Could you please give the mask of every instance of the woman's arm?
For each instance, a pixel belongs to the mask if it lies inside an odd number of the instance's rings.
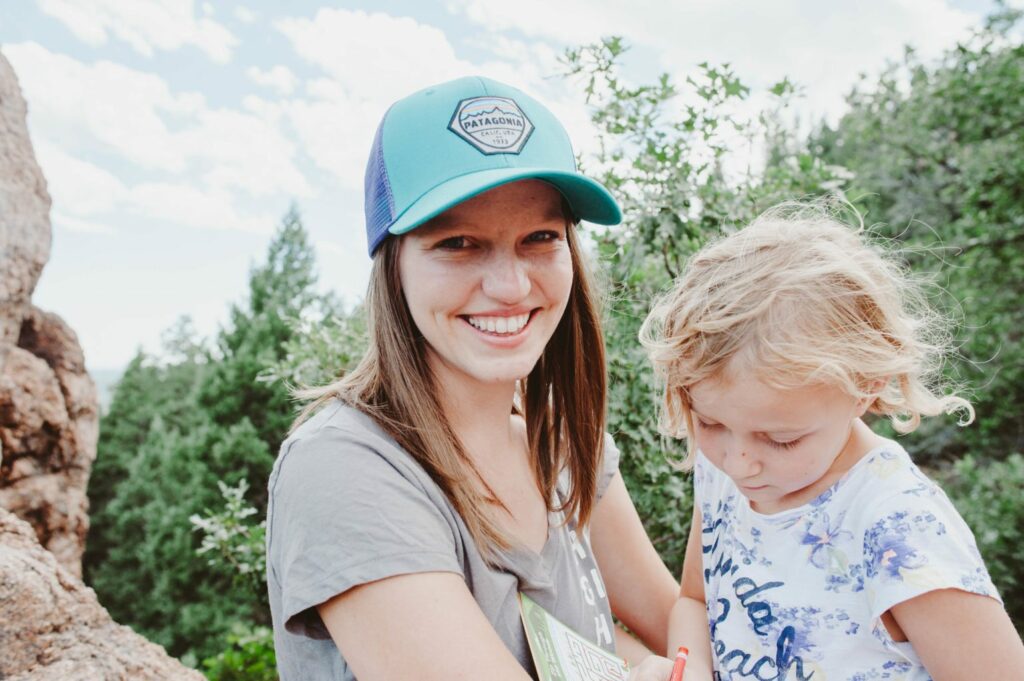
[[[889,611],[912,645],[934,681],[974,681],[980,679],[1024,681],[1024,646],[1010,619],[1000,603],[992,598],[955,589],[943,589],[926,593],[893,606]]]
[[[594,510],[590,528],[591,545],[607,591],[612,611],[651,651],[664,656],[667,650],[666,636],[669,613],[676,598],[675,581],[648,538],[620,474],[616,473]]]
[[[701,533],[702,521],[699,509],[695,506],[685,554],[677,601],[672,609],[668,630],[668,642],[674,648],[683,645],[689,649],[686,673],[686,681],[710,681],[713,669],[709,627],[703,587]]]
[[[480,609],[460,576],[453,573],[431,572],[396,576],[358,586],[318,606],[318,610],[332,638],[357,678],[363,681],[392,681],[396,679],[416,679],[420,681],[475,681],[479,679],[498,681],[530,681],[530,677],[506,647]],[[651,657],[630,673],[629,681],[666,681],[672,665],[669,660]]]
[[[428,572],[396,576],[355,587],[318,606],[318,611],[338,648],[360,681],[388,681],[396,679],[417,679],[423,681],[456,681],[486,678],[498,681],[529,681],[530,677],[506,647],[477,604],[461,576],[453,573]]]

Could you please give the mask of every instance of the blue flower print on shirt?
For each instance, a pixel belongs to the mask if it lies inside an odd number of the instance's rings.
[[[843,511],[833,524],[828,513],[824,512],[817,514],[810,519],[801,539],[801,544],[812,547],[809,558],[810,563],[820,569],[830,569],[839,568],[841,572],[845,572],[847,561],[844,553],[835,546],[844,538],[853,538],[852,532],[841,528],[847,512]]]
[[[893,513],[874,524],[865,534],[864,545],[868,578],[880,575],[893,579],[902,580],[901,570],[920,568],[926,561],[906,540],[911,531],[911,526],[907,519],[908,513],[902,511]]]
[[[838,593],[841,588],[852,583],[855,578],[849,557],[844,548],[853,537],[853,533],[843,528],[846,511],[841,512],[834,521],[827,512],[821,511],[808,517],[799,537],[800,544],[809,547],[808,563],[825,572],[826,590]]]

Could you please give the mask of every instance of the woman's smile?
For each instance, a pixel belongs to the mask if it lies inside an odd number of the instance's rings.
[[[521,334],[527,327],[531,317],[531,312],[524,312],[520,314],[513,313],[503,314],[486,314],[460,315],[467,323],[475,329],[489,336],[508,338]]]

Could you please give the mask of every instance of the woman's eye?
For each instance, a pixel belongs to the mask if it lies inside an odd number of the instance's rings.
[[[551,230],[532,232],[526,239],[528,242],[541,243],[559,240],[562,236],[559,232]]]
[[[457,250],[465,248],[467,245],[467,241],[465,237],[461,236],[453,236],[442,240],[435,244],[435,248],[450,250]]]
[[[712,430],[721,427],[721,425],[717,423],[709,423],[704,421],[700,419],[697,419],[698,426],[704,429]]]
[[[779,442],[774,440],[768,439],[767,442],[771,447],[779,449],[791,449],[797,446],[801,442],[802,438],[797,438],[797,439],[785,442]]]

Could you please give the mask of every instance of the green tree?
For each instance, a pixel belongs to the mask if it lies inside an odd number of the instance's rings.
[[[1024,312],[1019,300],[1024,286],[1024,116],[1024,47],[1007,32],[1019,20],[1019,13],[1004,12],[990,19],[989,25],[933,63],[925,63],[909,48],[901,62],[890,66],[876,82],[864,79],[848,97],[849,111],[834,128],[823,126],[811,144],[828,161],[846,166],[855,174],[849,193],[877,229],[910,250],[913,270],[931,275],[946,292],[937,302],[961,324],[960,355],[949,367],[949,376],[973,388],[978,423],[964,430],[947,420],[933,419],[910,444],[919,457],[950,457],[969,450],[982,458],[1001,458],[1024,447],[1024,415],[1017,406],[1024,398],[1024,348],[1021,344]]]
[[[199,393],[198,405],[216,423],[227,426],[247,417],[270,450],[276,452],[290,425],[293,409],[287,386],[281,383],[256,380],[260,373],[283,358],[285,346],[293,335],[292,319],[300,319],[317,305],[321,297],[316,292],[315,254],[311,247],[297,211],[293,208],[289,211],[269,248],[266,262],[255,268],[250,275],[248,300],[242,304],[231,306],[229,324],[218,335],[214,360]]]
[[[115,387],[110,409],[101,421],[97,458],[91,472],[88,493],[90,504],[90,529],[83,559],[83,568],[86,581],[91,583],[96,570],[104,565],[111,549],[122,541],[112,529],[114,521],[107,509],[118,487],[127,477],[133,462],[149,435],[153,421],[158,415],[166,428],[186,432],[199,423],[200,417],[194,405],[199,386],[207,367],[201,343],[197,340],[190,320],[185,316],[163,337],[163,354],[172,361],[159,361],[139,351],[129,364]]]
[[[776,122],[796,91],[788,79],[771,87],[771,108],[749,119],[736,116],[736,104],[747,97],[749,90],[727,65],[699,64],[698,73],[679,88],[663,73],[653,84],[629,85],[620,75],[619,61],[626,48],[618,37],[566,52],[565,65],[569,77],[581,82],[600,135],[599,153],[590,171],[615,193],[624,208],[623,225],[591,230],[606,288],[605,332],[609,376],[608,427],[623,453],[620,469],[648,533],[665,562],[677,575],[682,562],[692,511],[689,477],[674,471],[670,461],[682,459],[682,445],[657,434],[658,392],[650,365],[638,341],[638,330],[654,299],[681,272],[688,256],[714,235],[736,229],[779,200],[832,191],[842,182],[842,173],[811,156],[804,145]],[[765,172],[746,168],[733,146],[738,138],[755,147],[774,141],[775,161]]]
[[[278,446],[290,424],[292,409],[286,385],[258,380],[258,373],[282,359],[296,319],[302,319],[324,304],[315,292],[314,257],[296,210],[289,211],[269,247],[266,261],[251,271],[248,300],[231,308],[229,324],[219,333],[212,351],[196,340],[187,322],[182,322],[165,335],[164,354],[158,362],[139,353],[116,388],[110,411],[102,420],[100,445],[89,496],[95,512],[86,555],[87,578],[112,616],[193,663],[223,651],[228,637],[241,624],[248,628],[269,623],[265,589],[237,588],[237,576],[196,556],[203,539],[189,521],[194,516],[208,516],[223,503],[219,485],[253,490],[246,501],[261,518],[266,512],[266,483]]]

